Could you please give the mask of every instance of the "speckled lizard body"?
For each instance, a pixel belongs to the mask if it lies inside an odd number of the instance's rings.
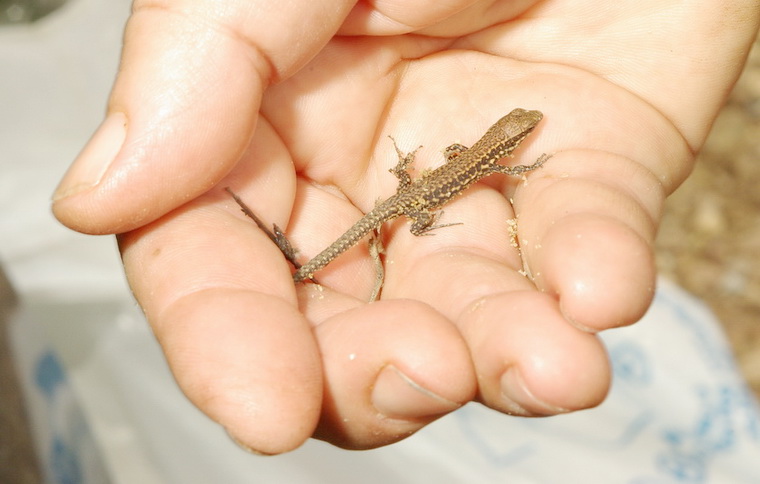
[[[413,181],[406,170],[414,157],[414,152],[403,156],[398,149],[399,161],[395,168],[390,170],[399,180],[398,192],[380,203],[358,221],[333,243],[298,269],[292,277],[296,283],[309,278],[382,224],[404,214],[413,221],[409,230],[415,235],[421,235],[436,228],[451,224],[435,225],[440,212],[433,212],[479,180],[491,174],[519,175],[537,168],[549,158],[544,154],[533,164],[510,167],[498,164],[499,160],[510,155],[543,118],[542,112],[534,110],[515,109],[491,126],[481,138],[470,148],[455,144],[446,149],[446,163]]]

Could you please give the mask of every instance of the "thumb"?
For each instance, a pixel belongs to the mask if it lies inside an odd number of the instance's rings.
[[[324,0],[296,0],[282,3],[263,0],[136,0],[126,30],[121,65],[110,99],[106,118],[63,178],[53,197],[53,212],[62,223],[77,231],[96,234],[125,232],[146,224],[211,188],[231,170],[249,143],[255,126],[262,94],[266,86],[291,75],[312,58],[330,39],[355,2]]]

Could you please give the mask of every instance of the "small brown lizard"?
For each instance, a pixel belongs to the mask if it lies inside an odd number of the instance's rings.
[[[395,147],[400,159],[396,167],[390,170],[399,180],[397,193],[380,203],[358,221],[334,242],[320,253],[297,269],[293,276],[295,282],[311,279],[313,274],[324,267],[371,232],[380,228],[382,224],[404,214],[413,221],[409,230],[415,235],[422,235],[434,229],[454,224],[436,224],[441,212],[432,212],[460,194],[472,184],[491,174],[518,175],[539,168],[549,157],[543,154],[534,164],[510,167],[498,164],[499,160],[510,155],[536,126],[543,116],[541,111],[518,109],[499,119],[470,149],[456,143],[445,149],[446,163],[412,181],[407,169],[414,158],[415,152],[404,155]],[[284,253],[292,250],[289,244],[283,245],[275,241]],[[285,239],[280,233],[276,239]]]

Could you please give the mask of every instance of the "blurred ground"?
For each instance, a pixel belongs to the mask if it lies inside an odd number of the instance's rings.
[[[741,368],[756,394],[760,399],[760,39],[758,37],[743,74],[716,122],[691,176],[668,200],[657,242],[657,260],[660,272],[705,301],[719,317],[729,336]]]

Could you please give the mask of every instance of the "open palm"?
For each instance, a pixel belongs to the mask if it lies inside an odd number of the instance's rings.
[[[741,68],[758,21],[756,1],[734,2],[730,12],[721,2],[631,1],[447,2],[373,2],[373,9],[323,0],[273,11],[259,2],[211,2],[166,1],[163,9],[137,7],[127,34],[124,62],[111,99],[112,124],[128,126],[117,159],[94,184],[66,190],[85,170],[73,167],[54,208],[58,217],[74,229],[95,233],[118,233],[127,275],[184,393],[243,444],[266,454],[286,451],[313,436],[350,448],[369,448],[396,441],[473,399],[500,411],[520,415],[548,415],[596,406],[607,393],[610,371],[605,352],[594,332],[636,322],[646,310],[654,293],[653,241],[663,200],[685,178],[717,112]],[[415,174],[444,162],[440,151],[452,143],[472,144],[498,118],[517,107],[543,111],[545,118],[507,163],[531,163],[545,151],[554,157],[524,180],[492,175],[446,206],[440,223],[460,223],[423,238],[411,235],[403,218],[383,227],[387,276],[380,302],[366,304],[375,272],[364,243],[349,250],[317,275],[321,285],[293,285],[288,264],[271,241],[244,216],[223,188],[230,185],[263,220],[282,226],[305,260],[324,248],[380,200],[394,193],[398,182],[388,171],[398,160],[388,134],[407,152],[416,149]],[[516,241],[509,222],[517,219]]]

